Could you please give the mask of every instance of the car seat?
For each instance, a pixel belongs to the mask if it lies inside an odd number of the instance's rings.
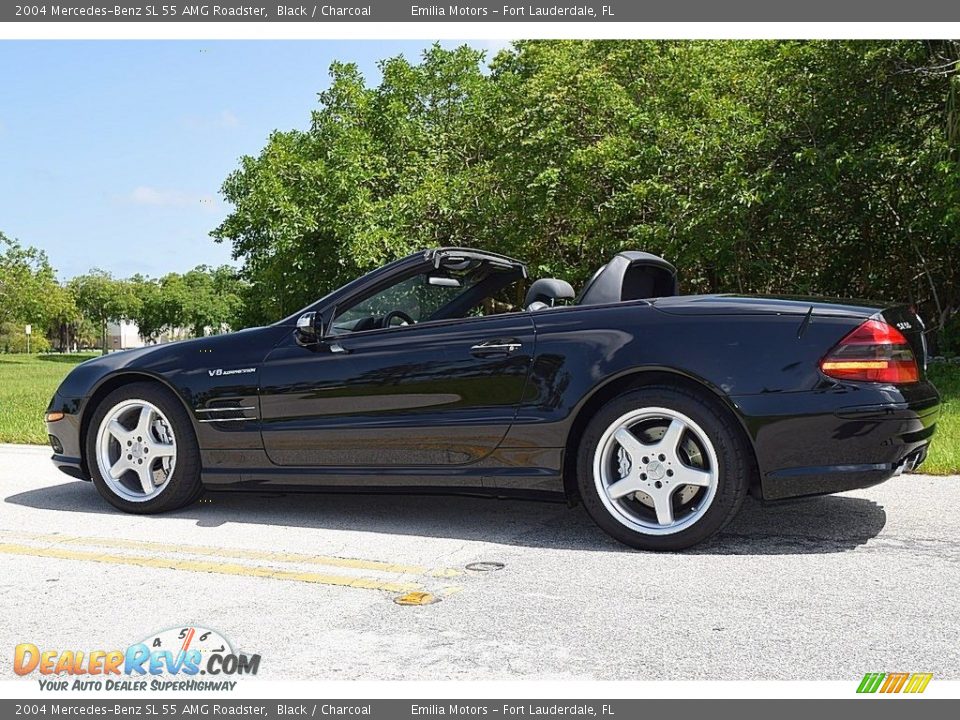
[[[537,279],[532,283],[525,297],[524,306],[528,311],[536,311],[555,306],[558,300],[572,300],[575,296],[575,292],[572,286],[565,280],[550,278]]]

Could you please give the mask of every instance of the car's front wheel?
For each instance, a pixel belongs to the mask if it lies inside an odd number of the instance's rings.
[[[145,514],[177,509],[196,500],[202,492],[199,451],[192,425],[183,406],[170,390],[153,383],[139,382],[122,386],[109,394],[97,407],[88,426],[86,445],[86,456],[94,484],[102,496],[114,506],[127,512]]]
[[[751,468],[749,450],[729,418],[712,403],[679,387],[651,386],[626,393],[608,402],[588,423],[578,449],[578,486],[587,511],[601,528],[620,541],[635,548],[651,550],[677,550],[689,547],[718,532],[736,514],[748,490]]]

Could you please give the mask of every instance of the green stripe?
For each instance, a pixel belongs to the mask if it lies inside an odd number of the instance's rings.
[[[878,689],[886,676],[886,673],[867,673],[864,676],[856,692],[859,693],[875,693]]]

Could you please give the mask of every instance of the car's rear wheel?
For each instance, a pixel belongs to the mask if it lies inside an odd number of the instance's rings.
[[[736,513],[747,493],[751,470],[749,450],[736,427],[715,404],[683,389],[666,386],[651,386],[629,392],[608,402],[588,423],[578,448],[578,479],[580,494],[589,513],[601,528],[620,541],[640,550],[678,550],[692,546],[719,531]]]
[[[145,514],[172,510],[193,502],[201,493],[199,449],[189,418],[180,401],[167,389],[156,384],[139,382],[122,386],[112,392],[98,405],[88,426],[86,444],[87,460],[95,486],[102,496],[114,506],[127,512]]]

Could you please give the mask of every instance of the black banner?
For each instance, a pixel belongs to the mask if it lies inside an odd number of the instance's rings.
[[[63,2],[43,2],[3,3],[0,7],[0,22],[43,22],[448,22],[676,22],[689,21],[714,22],[779,21],[870,22],[960,21],[960,3],[943,0],[919,0],[909,3],[886,0],[867,2],[848,0],[809,0],[803,3],[771,2],[767,0],[675,0],[668,2],[649,0],[573,0],[566,2],[475,0],[464,2],[443,2],[431,0],[415,3],[393,0],[337,0],[329,3],[263,2],[256,0],[222,0],[216,3],[146,2],[135,0],[70,0]]]
[[[439,718],[507,718],[529,720],[550,720],[558,718],[615,718],[622,720],[671,716],[736,717],[740,720],[770,720],[801,720],[841,713],[846,720],[898,720],[908,712],[912,720],[930,720],[957,716],[960,701],[874,697],[869,699],[813,700],[668,700],[664,699],[594,700],[397,700],[225,700],[207,698],[167,700],[161,698],[138,700],[50,700],[0,701],[0,716],[5,718],[26,717],[90,717],[111,718],[148,717],[172,720],[206,718],[265,718],[272,720],[295,718],[375,718],[379,720],[435,720]]]

